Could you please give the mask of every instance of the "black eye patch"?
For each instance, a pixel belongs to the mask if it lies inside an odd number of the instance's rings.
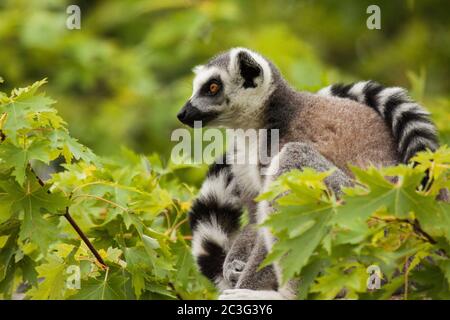
[[[200,94],[204,96],[214,96],[218,94],[222,91],[223,85],[221,80],[219,79],[221,78],[213,78],[209,80],[201,87],[200,92]],[[215,92],[211,91],[211,88],[217,88],[217,87],[214,86],[218,86],[218,89]]]

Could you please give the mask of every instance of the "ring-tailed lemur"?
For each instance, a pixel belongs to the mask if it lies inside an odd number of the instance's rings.
[[[326,180],[327,186],[338,194],[341,186],[352,184],[348,163],[363,167],[372,164],[383,166],[406,162],[418,151],[437,148],[436,130],[426,111],[419,105],[411,100],[403,88],[386,88],[375,82],[369,81],[346,85],[334,85],[320,90],[318,94],[297,91],[291,88],[271,62],[253,51],[243,48],[235,48],[211,59],[207,64],[196,67],[192,96],[178,114],[178,120],[193,127],[194,121],[203,121],[203,125],[250,129],[279,129],[280,151],[272,156],[265,176],[260,174],[261,164],[231,164],[227,161],[219,161],[211,166],[198,197],[194,202],[189,214],[193,235],[192,250],[201,272],[217,284],[222,293],[220,299],[283,299],[296,297],[296,283],[292,281],[280,288],[280,270],[276,264],[257,270],[274,241],[273,236],[265,229],[256,230],[255,223],[263,221],[272,210],[271,204],[264,201],[257,204],[252,199],[267,188],[270,182],[284,172],[297,168],[311,167],[319,171],[337,168]],[[250,214],[250,225],[240,231],[240,216],[246,206]],[[224,154],[224,160],[240,152],[239,147]]]

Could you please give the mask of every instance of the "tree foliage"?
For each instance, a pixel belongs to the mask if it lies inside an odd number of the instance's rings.
[[[259,200],[275,201],[277,211],[264,224],[273,231],[278,240],[265,263],[279,261],[282,268],[284,281],[298,275],[301,284],[299,294],[301,298],[332,299],[336,297],[371,299],[401,298],[410,299],[450,299],[450,262],[449,258],[450,242],[450,204],[435,200],[441,188],[450,188],[450,150],[446,145],[434,153],[429,151],[418,154],[413,160],[418,163],[417,167],[402,165],[378,169],[373,166],[363,170],[357,167],[351,168],[358,184],[354,187],[345,189],[344,194],[339,200],[326,189],[323,179],[331,173],[317,173],[310,169],[290,172],[281,176]],[[366,269],[373,265],[380,268],[383,286],[376,290],[368,290],[367,281],[372,273]],[[424,187],[419,187],[427,171],[434,180]]]
[[[194,299],[211,297],[214,291],[207,281],[200,277],[192,260],[186,234],[186,212],[194,190],[179,182],[172,172],[179,168],[174,165],[163,166],[157,156],[143,157],[125,149],[115,158],[101,158],[70,136],[64,121],[52,106],[54,101],[39,91],[45,81],[39,81],[28,87],[12,91],[11,95],[1,94],[0,105],[2,141],[0,147],[0,293],[3,298],[11,298],[18,290],[31,299],[153,299],[189,298]],[[33,168],[39,163],[48,163],[60,156],[65,158],[64,170],[54,175],[44,183]],[[68,213],[86,235],[92,242],[103,261],[98,261],[65,218]],[[78,266],[81,277],[79,290],[70,286],[70,266]]]

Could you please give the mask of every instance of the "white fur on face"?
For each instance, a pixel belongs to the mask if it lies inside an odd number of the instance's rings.
[[[218,75],[222,78],[226,78],[227,76],[226,71],[215,66],[209,67],[202,66],[198,66],[194,68],[194,73],[195,71],[196,75],[193,82],[193,92],[191,97],[193,97],[201,88],[212,76],[216,76]]]
[[[211,111],[219,112],[219,116],[215,122],[215,124],[227,127],[238,128],[250,128],[258,125],[255,122],[259,117],[263,109],[264,104],[272,92],[271,84],[272,82],[272,72],[269,63],[261,56],[254,52],[244,48],[235,48],[229,51],[230,58],[230,62],[227,69],[216,66],[207,67],[203,65],[197,66],[193,70],[196,75],[193,84],[193,91],[190,99],[192,100],[194,105],[197,94],[204,84],[213,77],[220,77],[224,87],[224,95],[230,102],[229,104],[213,105],[206,106],[202,105],[196,106],[201,110],[206,112]],[[244,88],[242,85],[242,79],[239,68],[238,54],[243,51],[247,52],[260,66],[263,74],[255,79],[256,88]]]
[[[190,98],[194,105],[196,107],[202,111],[207,112],[213,111],[218,112],[224,111],[225,105],[221,104],[222,105],[213,104],[205,106],[203,103],[199,104],[195,104],[195,98],[197,94],[204,84],[208,81],[213,77],[220,77],[226,89],[229,81],[229,77],[226,71],[214,66],[210,67],[202,66],[196,66],[193,71],[196,75],[193,82],[193,90],[192,94]]]

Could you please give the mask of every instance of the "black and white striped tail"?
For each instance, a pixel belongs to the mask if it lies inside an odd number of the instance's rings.
[[[242,204],[236,190],[236,182],[234,178],[229,165],[214,163],[210,168],[206,178],[203,184],[198,197],[194,202],[189,214],[189,219],[193,237],[192,244],[192,251],[201,272],[207,277],[220,286],[223,279],[223,266],[226,255],[231,247],[231,242],[240,227],[240,218],[242,211]]]
[[[399,155],[402,162],[407,163],[418,152],[428,149],[434,152],[438,147],[438,140],[435,126],[430,118],[430,114],[421,106],[417,103],[412,101],[405,89],[398,87],[385,87],[374,81],[365,81],[346,85],[340,84],[335,84],[322,89],[317,93],[322,95],[333,96],[352,99],[368,106],[375,110],[383,118],[390,129],[396,141]]]

